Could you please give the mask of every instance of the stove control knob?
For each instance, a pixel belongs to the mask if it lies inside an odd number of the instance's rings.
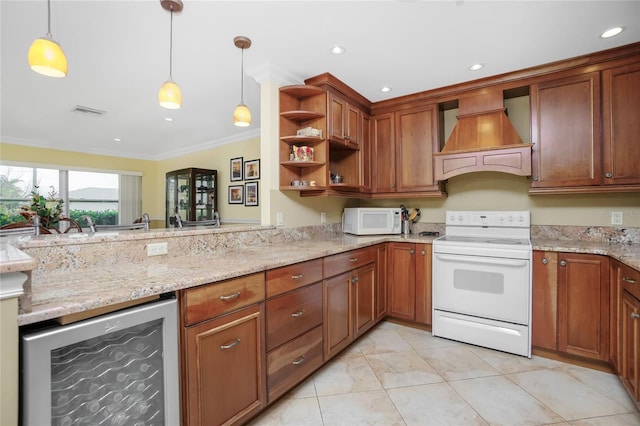
[[[451,222],[455,221],[455,217],[454,215],[450,215],[449,219],[451,220],[449,221],[453,221]]]
[[[524,220],[523,216],[518,216],[518,222],[523,222]]]
[[[513,216],[508,216],[508,220],[509,222],[513,222],[514,219]]]
[[[462,222],[464,218],[461,214],[459,217],[458,215],[458,219],[461,223]]]

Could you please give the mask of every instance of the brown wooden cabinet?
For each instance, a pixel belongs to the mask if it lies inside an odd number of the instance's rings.
[[[388,290],[388,286],[387,282],[388,276],[388,256],[387,243],[383,244],[380,244],[375,247],[376,251],[376,276],[375,313],[376,322],[381,321],[387,314]]]
[[[424,106],[398,110],[393,112],[377,115],[372,118],[373,153],[372,158],[373,183],[372,192],[379,194],[401,194],[442,195],[442,186],[434,180],[433,155],[438,149],[438,109],[436,105]]]
[[[328,92],[328,111],[327,136],[329,140],[349,146],[357,149],[360,147],[362,135],[362,111],[356,106],[351,103],[344,97],[332,92]]]
[[[264,273],[249,276],[186,290],[180,293],[182,309],[183,387],[183,423],[191,425],[205,425],[242,424],[261,410],[266,404],[264,297]]]
[[[388,243],[389,255],[388,296],[388,313],[390,317],[426,324],[431,324],[432,311],[431,280],[431,244],[406,243]]]
[[[532,315],[532,346],[553,350],[558,350],[557,330],[558,312],[558,301],[557,297],[558,285],[558,253],[534,250],[533,252]]]
[[[266,271],[266,290],[268,298],[266,302],[266,337],[268,402],[272,402],[301,381],[323,364],[323,335],[322,331],[323,315],[323,259],[316,259]]]
[[[326,361],[346,347],[356,338],[375,325],[378,319],[377,310],[376,296],[379,291],[376,274],[377,269],[376,262],[379,255],[376,246],[326,257],[324,263],[325,279],[323,289],[324,313],[323,317],[325,356]]]
[[[602,74],[603,127],[604,183],[608,185],[640,185],[640,122],[638,118],[640,111],[640,63],[605,69]]]
[[[609,277],[609,258],[604,256],[586,254],[560,253],[558,257],[558,349],[569,354],[577,355],[596,360],[609,361]]]

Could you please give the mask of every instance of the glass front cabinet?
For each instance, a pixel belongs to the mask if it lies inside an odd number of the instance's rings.
[[[218,211],[217,202],[217,171],[204,169],[192,168],[187,168],[166,173],[166,227],[173,226],[175,222],[175,213],[179,214],[181,220],[191,221],[202,220],[210,220],[214,218],[214,212]]]

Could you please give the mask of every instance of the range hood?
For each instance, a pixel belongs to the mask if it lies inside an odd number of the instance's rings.
[[[451,177],[466,173],[482,171],[498,171],[523,176],[531,176],[531,144],[524,144],[506,114],[502,91],[483,91],[482,93],[460,99],[458,121],[441,152],[434,153],[434,171],[436,180],[445,180]]]

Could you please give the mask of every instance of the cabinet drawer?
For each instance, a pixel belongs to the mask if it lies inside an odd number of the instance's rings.
[[[184,292],[186,307],[186,316],[185,320],[187,325],[199,322],[212,317],[255,303],[265,300],[264,273],[258,273],[218,283],[214,283],[196,288],[189,289]]]
[[[638,299],[640,299],[640,271],[638,271],[625,265],[624,264],[621,270],[620,279],[622,283],[623,289],[627,291],[632,295]]]
[[[269,351],[299,335],[322,323],[322,282],[318,283],[275,298],[267,301],[267,350]]]
[[[269,353],[267,357],[268,391],[268,396],[269,402],[271,402],[297,384],[316,369],[321,366],[323,362],[322,347],[322,327],[319,326],[283,346]]]
[[[324,273],[325,277],[334,276],[359,267],[375,261],[376,259],[376,250],[372,247],[356,250],[330,256],[324,258]]]
[[[322,280],[322,259],[316,259],[267,271],[266,276],[267,297],[272,297],[282,293],[287,292],[306,285]]]

